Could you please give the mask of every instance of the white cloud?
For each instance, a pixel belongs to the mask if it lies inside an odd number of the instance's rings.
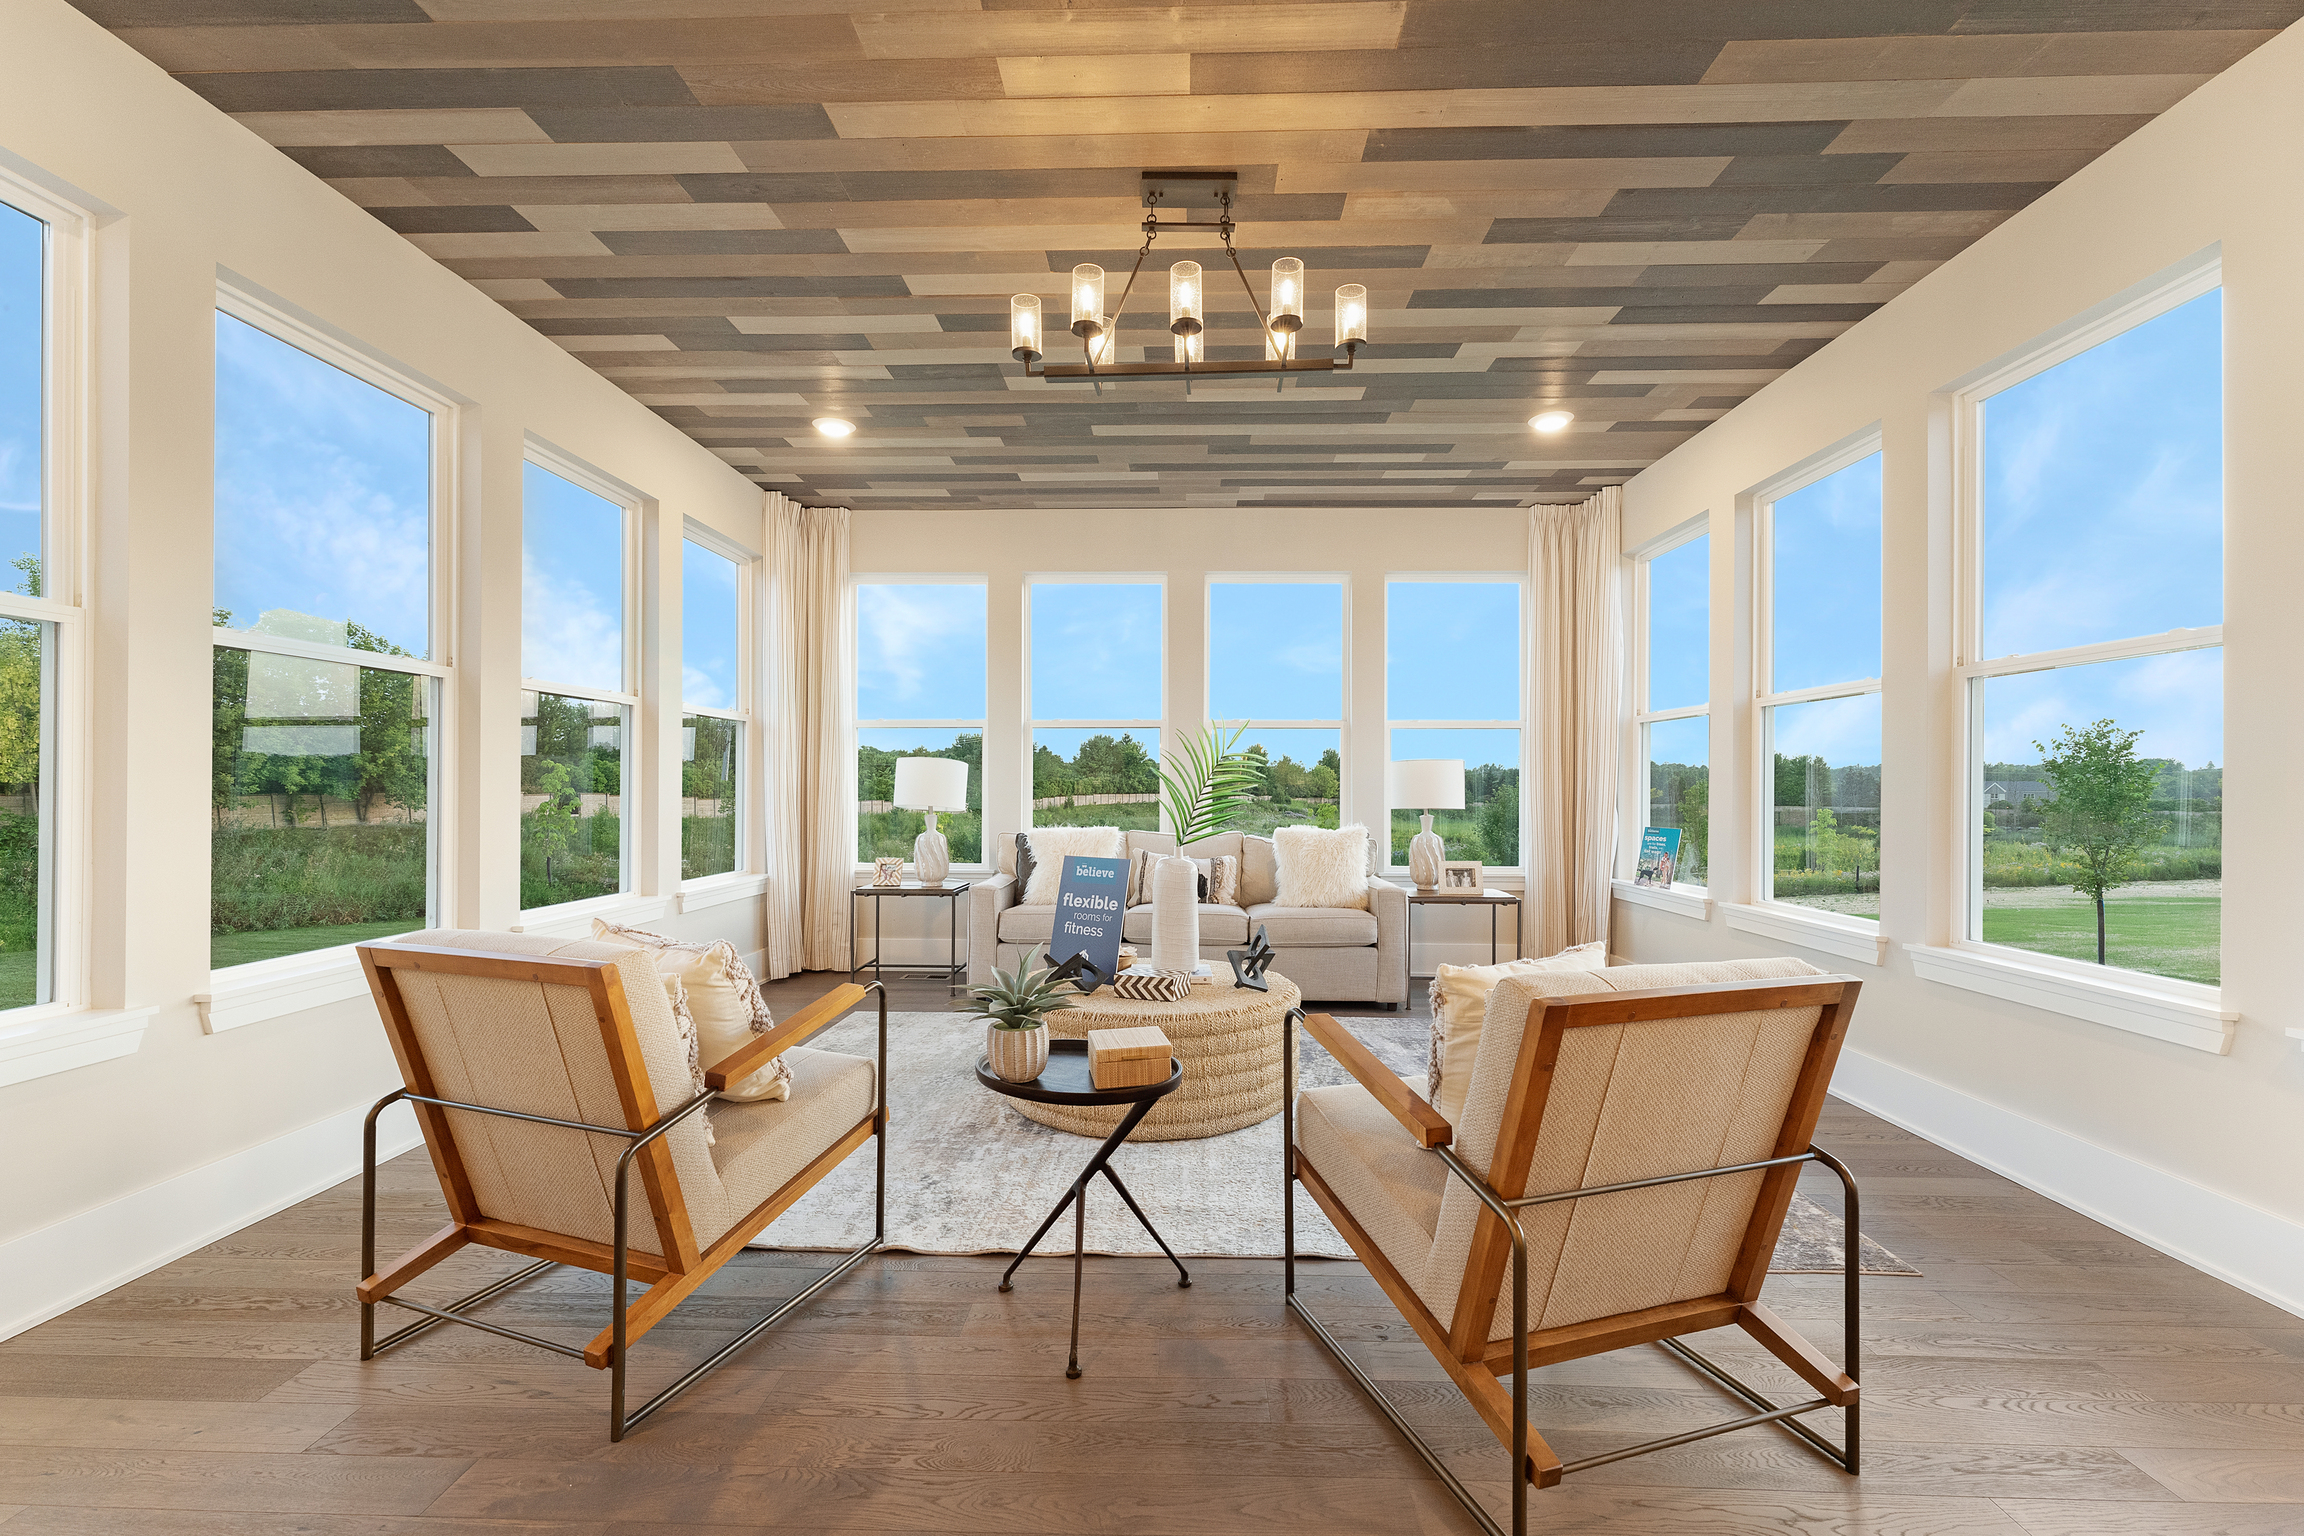
[[[619,614],[609,610],[588,588],[540,569],[533,557],[524,551],[522,591],[522,662],[525,673],[540,680],[605,689],[622,688],[623,636]]]

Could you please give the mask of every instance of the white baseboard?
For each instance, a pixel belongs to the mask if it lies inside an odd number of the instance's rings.
[[[1924,1077],[1854,1051],[1843,1051],[1830,1091],[1836,1096],[2286,1311],[2304,1316],[2304,1226]]]
[[[351,1109],[0,1245],[0,1339],[11,1337],[359,1173],[364,1107]],[[403,1102],[388,1109],[378,1122],[378,1160],[409,1150],[420,1140],[410,1108]]]

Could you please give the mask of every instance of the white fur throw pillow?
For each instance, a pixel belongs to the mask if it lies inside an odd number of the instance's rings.
[[[1019,904],[1030,906],[1054,906],[1062,874],[1060,860],[1069,855],[1120,859],[1126,855],[1123,832],[1113,827],[1052,827],[1035,829],[1028,836],[1035,867]]]
[[[775,1023],[752,974],[732,944],[724,940],[707,943],[673,940],[650,931],[616,926],[594,918],[593,938],[650,950],[668,992],[681,985],[697,1031],[701,1064],[708,1070],[760,1034],[772,1031]],[[742,1101],[787,1099],[793,1074],[781,1054],[722,1091],[721,1098]]]
[[[1323,829],[1304,824],[1292,824],[1278,828],[1274,836],[1277,870],[1277,906],[1366,910],[1369,906],[1368,883],[1369,838],[1365,826],[1354,824],[1335,829]]]

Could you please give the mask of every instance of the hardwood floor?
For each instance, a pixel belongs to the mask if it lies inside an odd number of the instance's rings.
[[[0,1346],[0,1536],[467,1536],[514,1531],[643,1536],[771,1526],[785,1532],[1048,1532],[1175,1536],[1275,1530],[1456,1536],[1476,1529],[1299,1324],[1282,1312],[1277,1263],[1201,1260],[1180,1292],[1157,1260],[1091,1260],[1081,1381],[1063,1378],[1067,1262],[1032,1260],[1007,1296],[994,1289],[1003,1259],[889,1255],[868,1264],[616,1446],[606,1441],[605,1375],[474,1331],[441,1329],[373,1363],[356,1360],[357,1181],[271,1217]],[[1596,1469],[1530,1498],[1537,1530],[1622,1536],[2293,1536],[2304,1529],[2304,1323],[1882,1122],[1833,1103],[1821,1137],[1864,1181],[1866,1230],[1926,1273],[1865,1281],[1865,1474],[1850,1480],[1775,1430],[1754,1430]],[[1570,1457],[1728,1417],[1735,1407],[1657,1349],[1639,1349],[1538,1372],[1531,1418]],[[1300,1284],[1464,1476],[1503,1509],[1502,1454],[1357,1265],[1310,1262]],[[713,1280],[635,1351],[634,1390],[652,1392],[826,1263],[822,1255],[750,1253]],[[605,1280],[562,1271],[538,1279],[494,1305],[506,1324],[579,1340],[605,1315]],[[443,1219],[421,1151],[394,1162],[381,1179],[380,1244],[389,1252]],[[1775,1276],[1768,1300],[1830,1350],[1838,1342],[1837,1276]],[[443,1265],[414,1294],[444,1299],[514,1265],[477,1252]],[[1733,1336],[1698,1345],[1780,1389],[1790,1381]],[[941,983],[893,982],[892,1002],[907,1012],[947,1006]],[[771,1004],[787,1011],[839,979],[813,975],[770,986]]]

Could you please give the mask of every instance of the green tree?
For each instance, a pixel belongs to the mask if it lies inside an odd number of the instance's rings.
[[[1702,879],[1707,866],[1706,853],[1709,812],[1709,786],[1707,777],[1693,776],[1682,782],[1676,809],[1684,839],[1678,868],[1693,882]]]
[[[1492,793],[1481,809],[1479,823],[1487,862],[1499,865],[1511,865],[1519,863],[1519,798],[1516,784],[1502,784]]]
[[[1324,761],[1311,769],[1307,777],[1309,797],[1321,801],[1333,801],[1338,797],[1339,784],[1337,771]]]
[[[2079,873],[2071,888],[2093,900],[2096,915],[2098,964],[2107,963],[2105,900],[2108,890],[2130,882],[2137,852],[2159,831],[2160,817],[2149,808],[2159,779],[2158,764],[2135,757],[2134,746],[2142,731],[2121,729],[2112,719],[2101,719],[2082,730],[2065,725],[2053,744],[2034,743],[2043,756],[2040,771],[2056,793],[2041,811],[2050,849],[2073,861]]]
[[[538,787],[546,798],[530,815],[529,842],[542,858],[546,885],[551,882],[551,861],[556,856],[565,856],[575,842],[580,801],[571,786],[571,776],[567,767],[559,762],[545,762],[538,776]]]

